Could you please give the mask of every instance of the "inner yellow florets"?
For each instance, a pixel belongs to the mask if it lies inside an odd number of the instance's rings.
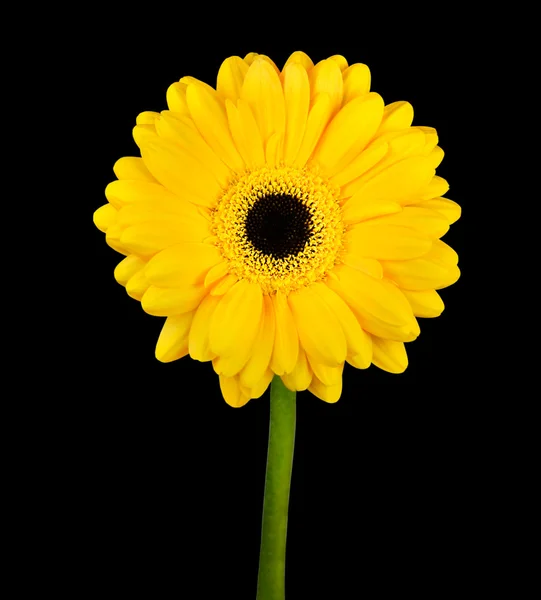
[[[266,294],[281,290],[286,293],[320,280],[333,266],[341,248],[344,229],[341,219],[341,211],[338,201],[338,189],[333,188],[313,171],[288,167],[274,168],[264,167],[244,174],[231,184],[219,201],[212,214],[213,232],[218,239],[217,244],[229,265],[229,272],[237,276],[259,284]]]

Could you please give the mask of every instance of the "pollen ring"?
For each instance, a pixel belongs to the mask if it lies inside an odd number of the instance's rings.
[[[334,266],[341,248],[344,230],[337,191],[311,170],[286,167],[272,169],[265,167],[258,170],[248,172],[232,183],[218,202],[212,214],[213,233],[224,258],[229,264],[229,272],[237,276],[259,284],[266,295],[282,289],[286,293],[324,278],[326,272]]]

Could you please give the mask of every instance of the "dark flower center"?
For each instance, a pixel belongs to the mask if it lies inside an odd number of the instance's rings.
[[[255,248],[265,254],[280,259],[302,252],[309,239],[312,226],[312,219],[309,209],[298,198],[285,194],[271,194],[259,198],[247,212],[245,227],[246,236]]]

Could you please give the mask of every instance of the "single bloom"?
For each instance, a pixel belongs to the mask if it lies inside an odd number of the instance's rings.
[[[156,346],[156,359],[167,363],[188,355],[199,361],[212,361],[226,402],[236,407],[262,395],[276,373],[290,390],[308,390],[323,401],[334,402],[341,396],[344,362],[363,370],[373,364],[390,373],[402,373],[408,365],[404,343],[412,341],[421,333],[416,317],[437,317],[445,308],[437,291],[458,281],[458,254],[440,239],[460,216],[460,206],[443,196],[450,186],[434,172],[444,157],[434,128],[413,126],[413,107],[405,101],[385,105],[381,96],[370,91],[370,70],[362,63],[349,65],[343,56],[333,56],[314,65],[305,52],[293,52],[281,71],[268,56],[255,54],[225,59],[219,70],[215,89],[189,75],[167,89],[168,110],[139,114],[133,134],[142,157],[123,157],[113,166],[117,180],[106,186],[107,203],[94,213],[94,224],[106,234],[106,243],[125,257],[115,269],[114,276],[149,314],[166,318]]]

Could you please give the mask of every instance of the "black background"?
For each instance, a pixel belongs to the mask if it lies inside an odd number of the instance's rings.
[[[448,195],[463,207],[463,216],[444,238],[460,254],[461,280],[441,293],[447,309],[438,319],[421,319],[421,336],[407,347],[410,365],[403,375],[345,367],[343,396],[336,405],[327,405],[306,392],[298,393],[298,418],[287,548],[287,598],[382,598],[406,593],[421,598],[485,594],[530,572],[538,560],[538,544],[512,569],[513,549],[538,537],[537,516],[525,526],[519,504],[532,498],[532,480],[539,481],[538,465],[526,477],[519,467],[522,458],[537,453],[523,429],[526,411],[539,401],[522,377],[529,359],[518,336],[503,340],[508,328],[521,317],[506,315],[502,287],[517,289],[510,277],[507,254],[494,241],[512,238],[492,222],[512,200],[502,181],[493,182],[516,158],[506,129],[516,127],[520,112],[507,101],[529,81],[519,63],[505,59],[498,24],[440,5],[424,15],[383,9],[377,15],[349,14],[346,6],[301,8],[312,20],[292,20],[290,13],[271,8],[239,9],[240,25],[232,4],[228,15],[170,13],[153,6],[118,19],[108,14],[88,16],[87,27],[69,41],[77,56],[77,69],[66,67],[77,91],[69,101],[82,121],[81,144],[85,157],[76,205],[82,209],[78,248],[86,272],[75,280],[70,304],[80,318],[66,334],[74,356],[66,356],[70,401],[57,404],[47,415],[58,427],[47,443],[48,492],[55,505],[56,531],[65,548],[70,579],[60,578],[76,598],[86,594],[159,598],[255,598],[268,425],[269,393],[236,410],[224,403],[212,366],[187,359],[163,365],[153,357],[163,319],[147,316],[113,279],[113,270],[120,259],[92,224],[92,212],[106,201],[102,191],[113,178],[112,166],[118,157],[138,154],[130,132],[140,111],[166,109],[166,87],[186,74],[213,84],[222,59],[255,51],[269,55],[281,67],[291,52],[304,49],[315,62],[336,53],[371,67],[373,88],[387,101],[409,100],[415,108],[415,124],[436,127],[446,156],[437,172],[451,183]],[[518,407],[519,419],[510,415]]]

